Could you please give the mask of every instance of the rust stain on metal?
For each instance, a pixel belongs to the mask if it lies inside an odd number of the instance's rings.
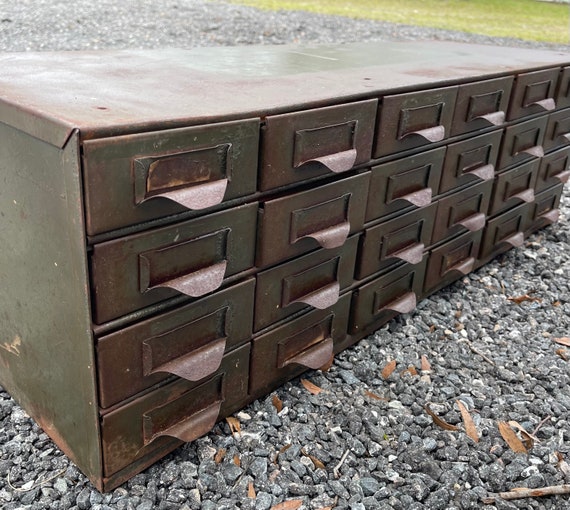
[[[0,347],[10,353],[15,355],[16,356],[20,356],[20,349],[19,349],[22,343],[21,337],[17,334],[11,342],[4,342],[4,344],[0,345]]]

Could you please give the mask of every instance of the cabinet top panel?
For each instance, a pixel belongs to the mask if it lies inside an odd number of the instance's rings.
[[[79,129],[83,139],[160,129],[272,114],[364,98],[379,97],[386,93],[402,92],[562,65],[570,62],[568,53],[441,42],[411,42],[407,43],[378,42],[325,46],[257,46],[181,49],[78,52],[9,53],[0,55],[0,120],[55,145],[62,147],[74,129]]]

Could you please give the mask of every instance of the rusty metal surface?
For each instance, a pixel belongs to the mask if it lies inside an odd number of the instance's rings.
[[[397,43],[380,42],[318,47],[306,46],[210,48],[188,50],[162,49],[158,51],[117,51],[5,54],[0,56],[0,115],[5,122],[61,147],[75,127],[80,128],[85,138],[90,138],[247,117],[262,112],[268,114],[374,96],[380,92],[401,92],[415,88],[419,82],[425,87],[434,87],[469,79],[487,78],[516,71],[536,69],[570,63],[568,53],[439,42]],[[67,93],[72,86],[73,97]]]
[[[570,177],[570,147],[566,147],[550,153],[541,158],[535,189],[538,192],[561,183],[566,183]]]
[[[506,128],[503,137],[502,146],[498,161],[498,170],[502,170],[514,165],[536,158],[540,158],[544,153],[542,144],[543,144],[547,124],[548,120],[548,116],[544,116],[512,125]]]
[[[271,200],[261,204],[258,226],[258,242],[256,260],[257,267],[262,268],[321,247],[329,249],[337,248],[343,245],[349,235],[361,231],[363,225],[370,173],[368,172],[336,182]]]
[[[558,112],[552,113],[549,117],[544,139],[543,146],[546,153],[559,147],[570,145],[570,108]]]
[[[509,170],[500,173],[496,175],[491,200],[489,204],[489,217],[523,202],[528,203],[534,201],[534,192],[539,168],[541,161],[535,160],[517,166]]]
[[[528,216],[526,226],[526,235],[528,235],[557,221],[559,217],[559,206],[564,185],[560,184],[543,191],[537,194],[533,203],[529,204],[528,211]]]
[[[99,324],[181,293],[194,297],[198,297],[214,290],[222,283],[224,277],[243,271],[253,266],[254,259],[257,213],[257,202],[184,222],[96,245],[92,255],[92,276],[94,311],[94,321]]]
[[[518,74],[511,99],[508,114],[508,120],[515,120],[529,115],[549,112],[557,108],[555,97],[560,72],[559,68]]]
[[[528,216],[532,205],[524,203],[505,212],[488,221],[481,244],[479,259],[486,260],[508,250],[516,246],[520,246],[524,240],[524,233],[528,223]]]

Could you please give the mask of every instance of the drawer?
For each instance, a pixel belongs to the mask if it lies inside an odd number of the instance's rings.
[[[548,119],[547,115],[542,117],[520,123],[507,127],[504,134],[499,160],[498,169],[500,170],[536,158],[542,157],[544,153],[543,143]]]
[[[419,147],[433,143],[439,142],[450,136],[450,131],[457,94],[457,87],[448,87],[423,91],[387,96],[382,99],[379,115],[374,157],[378,158],[386,155]]]
[[[347,171],[370,160],[377,106],[377,100],[368,100],[360,102],[351,103],[267,117],[262,136],[262,157],[259,184],[261,191],[283,186],[324,175],[331,175]]]
[[[516,79],[513,90],[508,115],[508,120],[515,120],[530,115],[547,112],[553,110],[557,107],[555,100],[555,96],[560,72],[560,68],[556,68],[519,74]]]
[[[215,424],[217,419],[232,413],[247,401],[250,346],[248,344],[226,355],[216,375],[201,383],[193,383],[181,379],[159,388],[124,405],[102,417],[101,424],[103,463],[105,475],[110,476],[136,460],[155,454],[159,458],[164,455],[164,449],[173,444],[170,449],[181,442],[190,442],[209,432]]]
[[[239,121],[85,141],[83,145],[83,156],[87,235],[93,235],[190,210],[201,210],[218,204],[223,201],[255,193],[257,184],[257,159],[259,140],[259,118]]]
[[[361,239],[361,244],[356,273],[356,278],[361,279],[383,270],[396,263],[403,261],[413,264],[417,264],[422,260],[425,250],[431,242],[437,204],[430,205],[413,211],[366,229]]]
[[[483,230],[475,231],[461,235],[450,241],[434,249],[430,253],[426,273],[424,288],[425,296],[442,288],[469,273],[474,269],[478,256]]]
[[[226,277],[243,271],[253,266],[254,260],[257,212],[257,204],[250,204],[170,226],[95,245],[91,258],[94,313],[95,322],[100,324],[174,296],[184,294],[193,297],[200,297],[220,287]]]
[[[250,394],[254,396],[263,395],[287,381],[299,375],[309,369],[317,369],[327,364],[339,349],[335,348],[339,345],[344,345],[347,336],[347,332],[351,293],[350,292],[340,298],[335,305],[325,310],[314,310],[279,327],[253,340],[250,367]]]
[[[535,201],[531,204],[529,204],[528,213],[527,230],[527,234],[531,233],[558,221],[559,217],[559,206],[564,187],[563,183],[543,191],[535,196]]]
[[[550,114],[548,120],[543,146],[545,151],[549,151],[559,147],[570,145],[570,108]]]
[[[258,227],[259,231],[256,263],[257,267],[264,267],[316,249],[320,247],[330,249],[342,246],[349,235],[362,230],[364,220],[370,172],[295,194],[265,202],[260,206]]]
[[[560,75],[557,89],[556,100],[556,106],[559,108],[565,108],[570,107],[570,67],[564,67]]]
[[[528,203],[534,201],[534,193],[540,160],[535,160],[523,164],[504,172],[500,173],[495,177],[492,196],[489,208],[489,216],[492,216],[513,206],[523,203]]]
[[[414,265],[406,263],[362,286],[353,292],[353,297],[351,327],[350,331],[354,334],[367,331],[371,325],[378,327],[401,313],[409,313],[415,309],[417,301],[421,298],[427,260],[426,254],[419,264]]]
[[[252,331],[255,279],[250,279],[167,313],[162,314],[100,338],[96,348],[98,372],[100,407],[107,408],[174,375],[193,382],[203,380],[218,370],[224,354],[250,339]]]
[[[332,306],[338,301],[341,291],[352,284],[358,241],[358,236],[353,236],[347,240],[342,247],[329,250],[319,250],[257,274],[257,284],[254,323],[254,331],[258,331],[309,306],[319,309],[325,309]]]
[[[438,200],[436,217],[432,240],[432,245],[460,233],[481,231],[484,227],[493,186],[493,181],[485,181],[474,185],[448,196]]]
[[[502,136],[502,130],[471,138],[467,140],[448,145],[440,184],[439,193],[443,194],[455,188],[481,181],[493,180]]]
[[[473,131],[501,125],[505,122],[514,78],[512,76],[459,85],[451,131],[453,136]]]
[[[494,218],[489,220],[486,226],[479,256],[479,259],[484,262],[497,255],[508,250],[513,247],[519,247],[523,245],[525,236],[525,231],[530,204],[522,204]]]
[[[570,176],[570,147],[566,147],[548,154],[541,158],[539,170],[535,188],[537,192],[545,189],[560,183],[566,183]]]
[[[394,213],[410,207],[423,207],[428,205],[432,202],[432,198],[438,192],[445,153],[445,148],[442,147],[387,163],[372,168],[370,186],[366,214],[366,221],[371,221],[386,215]]]

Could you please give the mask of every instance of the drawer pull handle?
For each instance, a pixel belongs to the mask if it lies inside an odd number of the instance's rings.
[[[391,257],[399,259],[407,262],[413,264],[417,264],[421,261],[423,257],[423,253],[425,246],[423,243],[416,243],[408,248],[403,249],[392,254]]]
[[[147,375],[162,372],[173,374],[190,381],[198,381],[214,373],[220,366],[226,347],[226,338],[220,338],[209,343],[173,360],[164,363],[149,370]],[[143,363],[149,358],[146,364],[152,365],[152,347],[146,340],[144,344]]]
[[[466,173],[470,175],[474,175],[483,181],[487,181],[493,179],[494,175],[494,167],[491,163],[474,169],[467,172]]]
[[[301,166],[310,163],[318,163],[324,166],[333,173],[341,173],[349,170],[353,167],[357,157],[357,153],[356,149],[351,149],[333,154],[332,154],[303,161],[299,166]]]
[[[184,442],[190,442],[206,434],[214,427],[220,412],[222,399],[196,412],[190,416],[162,430],[157,430],[161,425],[154,422],[152,414],[143,414],[144,442],[145,446],[149,444],[156,439],[163,436],[173,437]]]
[[[540,221],[541,220],[545,220],[550,223],[554,223],[558,221],[560,214],[560,213],[559,209],[552,209],[552,210],[546,213],[539,216]]]
[[[566,133],[559,135],[567,141],[570,142],[570,133]]]
[[[538,106],[546,111],[550,111],[555,109],[557,107],[553,98],[547,98],[545,99],[533,102],[527,105],[527,107],[536,106]]]
[[[417,303],[417,299],[414,292],[409,292],[390,302],[380,309],[378,312],[391,310],[400,313],[408,313],[412,312],[415,308]]]
[[[397,198],[404,200],[417,207],[422,207],[426,206],[430,204],[432,200],[432,192],[431,188],[426,188],[410,193]]]
[[[401,139],[411,136],[419,136],[427,141],[432,143],[442,141],[445,137],[445,126],[439,125],[428,128],[410,132],[406,133]]]
[[[457,224],[463,226],[468,230],[472,232],[478,231],[485,227],[486,217],[484,213],[477,213],[468,217],[463,220],[458,222]]]
[[[544,156],[544,151],[542,146],[538,145],[539,146],[534,146],[516,153],[515,155],[517,155],[521,153],[524,153],[535,157],[540,158]]]
[[[186,188],[169,191],[154,195],[144,199],[141,203],[157,198],[165,198],[181,205],[188,209],[195,210],[203,209],[222,203],[228,183],[228,179],[222,179],[220,180],[211,182]]]
[[[474,117],[473,120],[479,119],[487,121],[490,124],[494,126],[498,126],[502,125],[505,121],[505,113],[502,111],[498,111]]]
[[[524,242],[524,236],[523,232],[518,232],[503,240],[502,242],[508,244],[513,247],[517,248],[522,246]]]
[[[291,302],[293,303],[304,303],[319,309],[325,309],[333,305],[338,301],[340,292],[340,284],[336,281]]]
[[[342,246],[346,240],[350,231],[350,223],[346,221],[328,228],[302,236],[296,240],[309,237],[315,239],[323,248],[328,249],[336,248]]]
[[[562,183],[567,183],[570,177],[570,170],[566,170],[566,171],[561,172],[553,176],[554,177],[560,181]]]
[[[533,202],[535,197],[534,192],[535,191],[531,188],[524,190],[523,191],[512,196],[511,198],[516,198],[526,203],[528,203]]]
[[[464,275],[466,275],[472,271],[474,267],[476,260],[474,257],[470,257],[466,259],[451,267],[446,271],[445,270],[444,275],[454,271],[458,272]]]
[[[280,368],[292,364],[298,364],[315,370],[325,365],[330,360],[333,355],[333,340],[329,337],[288,359],[282,364]]]

